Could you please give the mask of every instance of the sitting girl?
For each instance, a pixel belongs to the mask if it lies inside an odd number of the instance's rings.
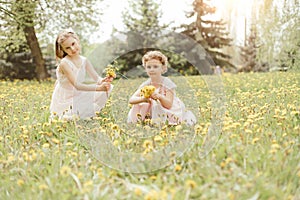
[[[128,102],[133,105],[128,114],[128,123],[135,123],[140,120],[144,120],[149,117],[152,121],[152,122],[158,124],[162,124],[166,123],[171,125],[175,125],[179,124],[184,123],[192,125],[196,123],[196,117],[191,111],[187,111],[183,102],[177,97],[175,92],[176,86],[174,82],[167,77],[161,75],[167,71],[168,60],[166,56],[159,51],[149,51],[143,56],[142,61],[144,67],[149,77],[149,79],[142,83],[137,90],[131,97]],[[148,96],[142,93],[146,90],[151,90],[154,85],[153,93]]]
[[[56,53],[56,57],[59,63],[56,71],[57,79],[52,96],[50,107],[51,119],[55,118],[68,120],[73,119],[74,116],[78,118],[87,118],[94,117],[96,112],[99,112],[105,105],[108,99],[108,95],[114,87],[109,83],[114,79],[110,77],[100,78],[91,63],[87,59],[87,58],[80,55],[80,42],[78,37],[72,30],[64,30],[57,36],[55,47]],[[92,78],[95,83],[93,84],[84,84],[86,73]]]

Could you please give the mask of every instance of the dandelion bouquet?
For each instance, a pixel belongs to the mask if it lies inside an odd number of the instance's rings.
[[[154,92],[156,88],[155,87],[151,85],[146,85],[148,86],[144,86],[140,91],[141,92],[141,96],[142,96],[146,98],[150,98],[150,97]]]
[[[116,67],[112,65],[108,65],[105,70],[106,74],[106,77],[112,78],[116,78],[116,74],[117,68]]]
[[[115,66],[116,62],[114,60],[114,65],[109,64],[105,69],[106,77],[107,78],[109,79],[107,80],[112,80],[112,78],[116,78],[116,71],[119,69]],[[107,96],[108,98],[108,91],[106,91]]]

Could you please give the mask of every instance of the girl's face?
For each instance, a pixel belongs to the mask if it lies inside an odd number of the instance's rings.
[[[159,61],[155,59],[150,59],[152,60],[147,61],[145,65],[145,69],[149,77],[156,77],[161,76],[161,75],[163,72],[163,64]]]
[[[71,37],[67,38],[61,45],[61,46],[64,51],[65,52],[70,56],[79,55],[80,51],[80,47],[79,43],[75,38]]]

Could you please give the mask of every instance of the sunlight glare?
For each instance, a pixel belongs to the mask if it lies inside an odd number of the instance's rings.
[[[249,12],[251,9],[253,2],[253,0],[212,0],[211,2],[213,6],[215,6],[217,10],[216,9],[216,13],[217,15],[223,13],[230,12],[234,11],[238,13],[239,16],[247,16]]]

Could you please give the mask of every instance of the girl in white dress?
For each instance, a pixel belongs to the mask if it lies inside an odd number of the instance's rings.
[[[56,40],[55,48],[58,65],[56,72],[57,78],[50,106],[51,119],[56,118],[69,120],[75,117],[84,118],[89,118],[95,116],[95,113],[103,108],[108,98],[108,95],[112,89],[112,85],[110,83],[113,78],[100,78],[91,63],[84,57],[80,55],[80,42],[78,36],[72,31],[65,30],[59,34]],[[86,73],[96,82],[93,84],[84,84]]]
[[[129,103],[133,105],[128,114],[128,123],[135,123],[139,120],[143,120],[148,117],[155,123],[159,124],[168,122],[168,124],[175,125],[182,123],[192,125],[196,123],[196,117],[191,111],[187,111],[183,102],[177,97],[175,92],[176,86],[174,82],[167,77],[161,75],[167,71],[167,66],[168,62],[167,57],[158,51],[148,51],[143,57],[142,62],[149,77],[149,79],[142,83],[136,91],[129,100]],[[154,93],[148,98],[141,96],[141,89],[148,85],[156,87]]]

